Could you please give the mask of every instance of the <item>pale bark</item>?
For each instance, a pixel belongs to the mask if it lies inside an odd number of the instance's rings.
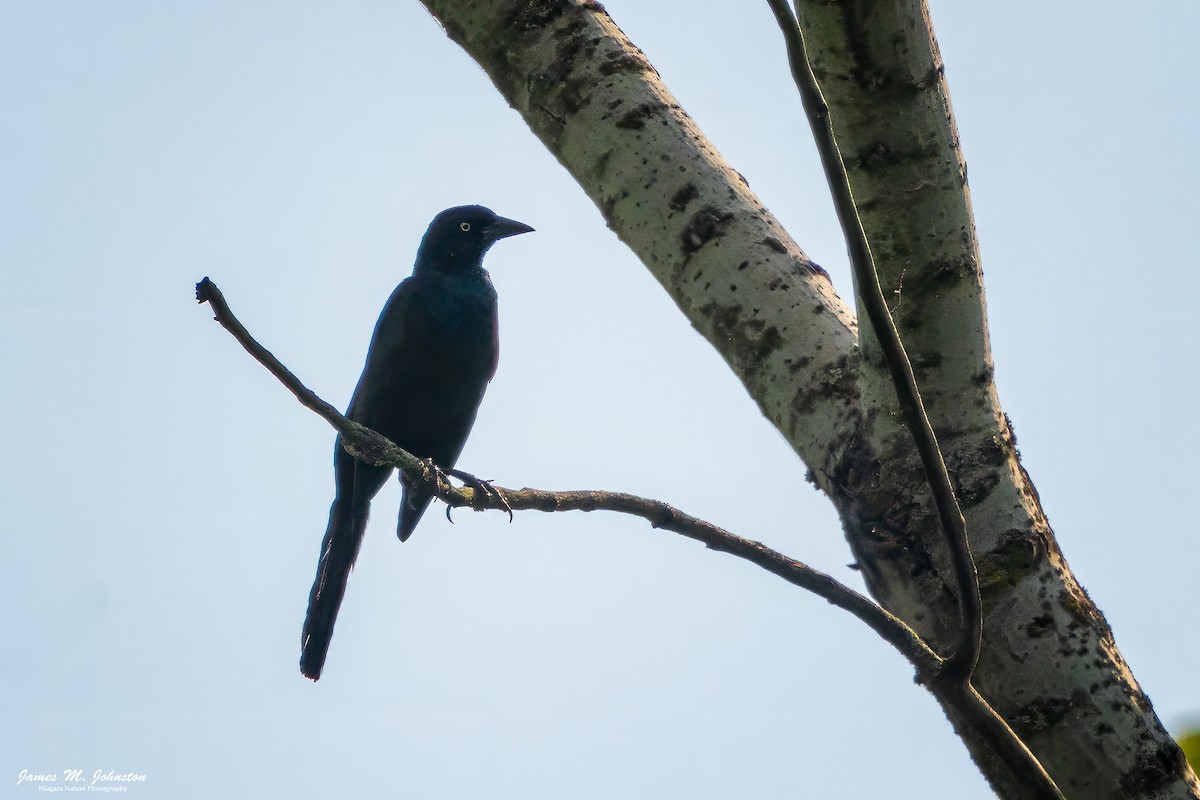
[[[596,203],[609,225],[644,262],[700,333],[720,352],[834,502],[873,595],[941,649],[954,640],[957,612],[941,541],[909,435],[896,421],[894,395],[872,334],[859,339],[853,313],[670,95],[644,56],[593,1],[424,0],[449,33],[486,70],[499,90]],[[963,163],[937,48],[923,2],[895,0],[832,3],[812,1],[797,8],[885,289],[896,291],[893,307],[961,499],[980,573],[986,616],[984,649],[975,684],[1033,750],[1069,798],[1196,798],[1200,787],[1116,649],[1110,629],[1066,565],[1019,458],[993,383],[980,266]],[[1011,797],[1009,780],[971,729],[956,722],[956,728],[997,790]]]

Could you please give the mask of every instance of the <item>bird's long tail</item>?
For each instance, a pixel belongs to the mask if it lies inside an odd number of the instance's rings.
[[[329,522],[322,546],[322,552],[316,577],[311,590],[302,636],[302,650],[300,665],[302,674],[314,681],[320,677],[329,647],[337,615],[345,593],[348,578],[357,556],[367,523],[367,508],[356,514],[349,508],[351,504],[342,500],[335,500],[331,508]]]

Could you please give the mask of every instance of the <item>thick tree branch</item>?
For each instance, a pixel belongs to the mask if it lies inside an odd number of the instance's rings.
[[[857,400],[855,322],[851,311],[834,292],[828,276],[812,262],[672,96],[648,60],[593,0],[555,0],[533,3],[510,0],[422,0],[451,37],[479,61],[497,87],[590,197],[608,225],[639,257],[698,331],[710,342],[749,389],[751,396],[813,470],[814,479],[828,491],[830,482],[820,465],[844,452],[848,438],[836,433],[854,425]]]
[[[878,339],[909,430],[915,442],[937,511],[956,579],[961,630],[957,646],[945,664],[938,691],[945,692],[950,703],[970,718],[1032,797],[1062,800],[1063,796],[1042,765],[1007,724],[970,684],[982,648],[983,618],[978,578],[958,500],[935,434],[925,410],[913,369],[884,297],[867,238],[857,211],[849,179],[836,141],[828,107],[807,58],[804,35],[787,0],[768,0],[786,42],[790,68],[813,134],[844,235],[860,299]]]
[[[884,298],[867,238],[860,220],[824,98],[806,57],[804,36],[786,0],[768,0],[786,42],[790,67],[808,117],[847,246],[858,292],[883,351],[908,428],[916,445],[933,496],[955,574],[961,626],[959,643],[947,660],[946,670],[969,682],[981,651],[983,619],[977,572],[970,550],[965,521],[942,454],[924,405],[909,358]]]
[[[257,342],[234,315],[216,284],[206,277],[196,285],[197,301],[210,304],[216,319],[256,360],[270,371],[306,407],[318,414],[340,433],[345,448],[355,456],[376,465],[390,465],[425,483],[429,491],[451,507],[469,507],[479,510],[536,510],[545,512],[606,510],[637,516],[649,521],[652,527],[679,534],[705,544],[708,548],[734,555],[760,567],[854,615],[907,658],[923,681],[936,681],[945,664],[907,624],[862,595],[824,573],[758,542],[732,533],[661,502],[625,493],[601,491],[548,491],[526,488],[518,490],[494,487],[492,492],[447,484],[427,462],[412,455],[378,433],[348,419],[305,386],[271,352]]]
[[[1200,797],[1200,785],[1190,773],[1120,653],[1105,619],[1075,578],[1057,544],[1030,477],[1022,467],[1008,419],[1000,406],[994,382],[981,268],[966,171],[942,61],[925,0],[795,0],[797,16],[805,34],[807,59],[820,83],[876,269],[920,381],[923,400],[954,479],[979,572],[986,623],[984,646],[972,681],[1028,744],[1068,796],[1100,800]],[[849,463],[834,466],[833,498],[873,597],[919,630],[939,651],[953,645],[960,632],[954,581],[920,463],[895,409],[895,389],[861,305],[859,378],[862,447]],[[1003,771],[990,768],[978,737],[947,710],[977,762],[1002,793]],[[1021,269],[1019,262],[993,268]]]

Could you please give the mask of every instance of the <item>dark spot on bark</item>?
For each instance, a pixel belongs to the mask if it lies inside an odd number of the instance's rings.
[[[911,354],[912,364],[914,371],[926,371],[936,369],[943,363],[943,356],[940,352],[926,353],[918,353]]]
[[[588,24],[579,14],[557,27],[554,57],[543,72],[537,76],[530,87],[531,94],[554,116],[561,120],[577,112],[586,105],[591,94],[594,80],[590,75],[585,78],[573,77],[577,61],[595,51],[597,46],[592,38],[584,34]],[[521,5],[510,17],[512,26],[523,32],[541,32],[570,8],[554,2],[538,2]],[[513,93],[511,83],[519,78],[512,76],[494,77],[503,94],[511,100]],[[500,54],[501,61],[509,61],[507,54]]]
[[[689,256],[697,251],[712,239],[719,236],[727,223],[733,219],[733,214],[726,212],[722,212],[712,207],[705,207],[695,213],[681,234],[681,246],[685,255]]]
[[[985,386],[991,383],[994,377],[994,366],[989,363],[984,366],[979,372],[972,376],[972,380],[978,385]]]
[[[883,524],[889,529],[897,531],[902,531],[907,528],[917,507],[914,503],[895,503],[887,508],[882,518]]]
[[[790,374],[794,374],[810,364],[812,360],[810,356],[801,356],[795,359],[791,358],[784,359],[784,362]]]
[[[1060,606],[1077,621],[1094,634],[1098,638],[1111,641],[1112,637],[1111,629],[1103,615],[1095,606],[1082,588],[1076,585],[1071,590],[1063,589],[1058,593],[1058,601]]]
[[[867,146],[859,155],[858,161],[860,165],[876,169],[893,165],[903,160],[903,155],[895,151],[886,142],[876,142]]]
[[[798,393],[792,400],[791,408],[795,413],[805,415],[813,413],[821,403],[836,399],[851,403],[860,397],[856,370],[852,367],[850,358],[843,353],[833,362],[826,365],[821,379],[816,385]],[[806,357],[803,367],[812,360]]]
[[[1039,638],[1051,632],[1055,626],[1054,619],[1051,615],[1046,614],[1037,616],[1026,625],[1026,635],[1031,638]]]
[[[555,0],[532,0],[532,2],[514,5],[513,10],[505,22],[505,27],[515,28],[523,33],[544,28],[564,13],[568,7],[564,4]]]
[[[1003,586],[1011,587],[1038,567],[1045,555],[1046,549],[1044,540],[1033,532],[1010,528],[999,536],[996,546],[991,550],[978,556],[977,561],[980,589],[985,592]]]
[[[685,210],[688,204],[697,197],[699,193],[694,184],[688,183],[677,191],[672,197],[669,202],[669,207],[675,211],[681,211]]]
[[[938,63],[934,68],[930,69],[922,79],[917,82],[917,87],[922,90],[930,89],[943,79],[945,72],[945,68],[944,64]]]
[[[833,449],[840,450],[840,457],[832,461],[827,472],[831,485],[835,490],[835,503],[839,497],[842,502],[851,501],[858,493],[858,489],[865,484],[876,482],[879,478],[881,465],[864,437],[855,435],[846,437],[834,445]]]
[[[602,76],[607,77],[620,73],[639,73],[652,71],[652,67],[643,54],[635,50],[616,49],[609,52],[598,68]]]
[[[1009,442],[1015,453],[1017,446],[1017,437],[1015,433],[1015,429],[1012,424],[1011,419],[1007,414],[1003,415],[1008,431]]]
[[[787,254],[787,249],[784,244],[774,237],[768,236],[763,239],[762,243],[779,254]]]
[[[636,107],[628,111],[624,114],[614,123],[617,128],[632,130],[638,130],[644,127],[646,119],[655,114],[660,107],[652,104],[641,104]]]
[[[960,502],[964,508],[970,508],[978,505],[986,499],[1001,481],[1001,477],[997,470],[988,470],[969,482],[956,480],[956,489]]]
[[[749,265],[749,261],[742,261],[737,267],[737,271],[742,271],[746,269]]]
[[[997,436],[989,436],[980,443],[978,450],[979,463],[996,467],[1000,467],[1004,465],[1010,456],[1011,450],[1006,440]]]
[[[615,207],[618,198],[614,195],[604,199],[601,205],[602,215],[610,228],[613,226]]]
[[[700,313],[709,319],[713,327],[714,339],[728,344],[718,347],[726,358],[739,372],[750,372],[758,368],[762,362],[782,346],[783,340],[777,328],[768,325],[761,319],[744,319],[743,308],[739,305],[720,306],[711,302],[700,308]]]
[[[1065,698],[1038,698],[1020,707],[1013,712],[1010,721],[1023,738],[1042,732],[1056,725],[1064,719],[1071,710],[1073,701]]]
[[[1187,768],[1187,762],[1180,747],[1172,740],[1167,739],[1140,756],[1136,765],[1121,781],[1124,796],[1134,797],[1154,796],[1159,794],[1162,788],[1181,779]]]
[[[905,276],[904,293],[906,297],[912,297],[916,300],[937,295],[952,288],[969,279],[976,277],[976,265],[971,259],[956,259],[935,261],[924,265],[922,269],[908,271]]]

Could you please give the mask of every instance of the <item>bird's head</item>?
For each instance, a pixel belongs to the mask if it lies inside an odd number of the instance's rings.
[[[453,272],[479,267],[485,252],[499,239],[533,231],[532,227],[508,218],[500,217],[486,207],[475,205],[450,208],[438,214],[430,224],[418,250],[416,264],[417,270],[426,269]]]

